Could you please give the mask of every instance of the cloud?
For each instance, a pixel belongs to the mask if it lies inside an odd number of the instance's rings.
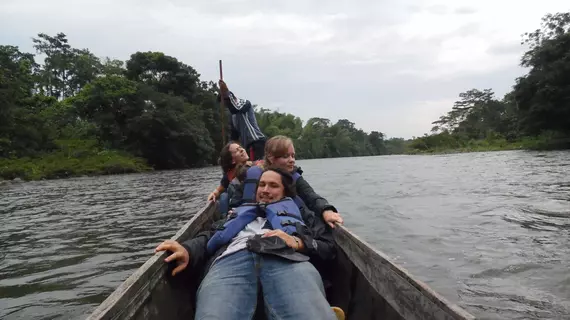
[[[89,49],[97,55],[125,59],[134,52],[153,50],[165,52],[196,68],[204,80],[215,80],[218,74],[217,59],[224,59],[224,74],[231,89],[261,106],[295,114],[306,120],[313,116],[328,117],[334,121],[345,117],[364,130],[380,130],[390,136],[418,136],[430,130],[431,122],[450,109],[459,92],[474,88],[493,88],[500,96],[510,90],[515,78],[525,72],[518,65],[523,48],[517,45],[523,32],[537,28],[543,14],[567,9],[567,2],[555,0],[544,3],[486,0],[465,0],[460,7],[452,0],[424,1],[409,0],[309,1],[299,0],[277,1],[253,0],[166,1],[150,0],[95,1],[53,0],[3,0],[0,4],[0,29],[8,31],[0,34],[0,43],[18,45],[24,50],[33,51],[30,38],[40,32],[51,34],[65,32],[73,46]]]
[[[454,13],[462,15],[466,15],[475,13],[478,11],[474,8],[470,7],[459,7],[454,10]]]
[[[489,46],[488,50],[490,54],[495,55],[514,55],[520,57],[523,52],[525,51],[525,47],[521,45],[520,41],[510,41],[512,42],[499,43]]]

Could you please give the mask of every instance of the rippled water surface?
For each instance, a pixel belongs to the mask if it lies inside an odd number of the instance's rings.
[[[497,152],[435,156],[395,156],[298,161],[305,171],[304,175],[317,191],[330,200],[343,214],[347,226],[450,300],[459,304],[481,319],[570,319],[570,152]],[[0,185],[0,319],[64,319],[84,317],[152,254],[152,250],[160,240],[168,238],[204,204],[204,198],[219,180],[218,168],[201,169],[10,184]]]

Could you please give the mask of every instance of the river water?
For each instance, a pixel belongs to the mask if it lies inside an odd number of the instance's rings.
[[[390,156],[298,161],[305,171],[304,176],[319,193],[329,199],[343,214],[346,226],[450,300],[457,303],[481,319],[570,319],[570,152],[526,152],[516,151],[432,156]],[[200,169],[8,184],[0,186],[0,319],[62,319],[83,318],[151,255],[154,248],[161,240],[171,237],[204,203],[204,198],[219,180],[219,168]]]

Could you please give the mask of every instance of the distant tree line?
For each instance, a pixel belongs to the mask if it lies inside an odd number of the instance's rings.
[[[460,100],[456,102],[450,111],[433,122],[432,132],[421,137],[415,138],[407,143],[408,152],[438,151],[449,149],[476,149],[535,148],[551,149],[556,148],[570,148],[570,12],[545,15],[542,20],[541,28],[523,35],[522,44],[527,45],[528,49],[521,58],[521,65],[529,70],[527,74],[516,79],[513,90],[500,99],[496,97],[491,89],[478,90],[472,89],[459,95]]]
[[[135,52],[127,62],[108,58],[100,59],[87,49],[72,48],[63,32],[53,36],[41,33],[33,41],[36,52],[45,60],[41,63],[34,54],[21,52],[18,47],[7,45],[0,46],[0,177],[9,178],[20,177],[25,179],[52,178],[76,175],[142,171],[150,168],[159,169],[185,168],[215,164],[222,146],[220,105],[216,102],[217,84],[200,80],[197,70],[162,52]],[[368,133],[354,127],[353,123],[345,119],[333,124],[326,118],[312,118],[304,125],[298,117],[257,107],[260,126],[268,136],[283,134],[294,138],[299,158],[321,158],[378,155],[403,151],[403,139],[386,140],[381,132],[375,131]],[[230,113],[225,115],[226,123]]]
[[[348,120],[342,119],[333,124],[328,118],[310,118],[304,126],[301,119],[290,114],[285,114],[262,108],[256,112],[258,123],[263,132],[269,136],[286,135],[292,138],[295,144],[297,157],[302,159],[323,158],[344,157],[365,156],[404,153],[404,139],[386,139],[382,132],[374,131],[368,133],[356,128],[354,124]]]

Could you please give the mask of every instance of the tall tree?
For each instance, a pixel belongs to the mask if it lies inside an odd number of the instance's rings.
[[[33,55],[20,52],[18,48],[13,46],[0,46],[0,157],[14,156],[18,157],[36,154],[40,150],[48,149],[52,146],[49,142],[45,124],[38,113],[39,110],[52,102],[33,96],[34,80],[33,70],[36,66]]]
[[[109,76],[100,78],[87,85],[73,100],[80,116],[97,124],[100,141],[110,147],[127,150],[133,154],[147,159],[151,165],[158,169],[191,167],[209,162],[213,149],[213,143],[202,121],[202,116],[198,107],[185,103],[182,98],[158,92],[148,85],[135,82],[119,76]]]
[[[53,37],[43,33],[39,33],[37,38],[33,38],[34,46],[37,52],[46,56],[42,67],[38,69],[38,73],[40,81],[37,88],[43,93],[47,95],[62,99],[73,96],[86,84],[94,80],[101,71],[102,66],[100,60],[87,49],[76,49],[71,47],[68,42],[67,36],[63,33],[59,33]]]
[[[146,84],[159,92],[183,97],[188,103],[197,103],[196,99],[200,90],[199,75],[195,69],[179,61],[175,58],[167,55],[161,52],[138,52],[133,54],[126,64],[126,75],[128,79]]]
[[[514,90],[514,99],[520,111],[521,129],[528,134],[538,134],[544,131],[549,130],[570,133],[570,54],[570,13],[547,14],[542,21],[541,28],[527,34],[523,42],[529,45],[530,49],[524,54],[521,60],[521,65],[530,69],[527,75],[518,78]]]

